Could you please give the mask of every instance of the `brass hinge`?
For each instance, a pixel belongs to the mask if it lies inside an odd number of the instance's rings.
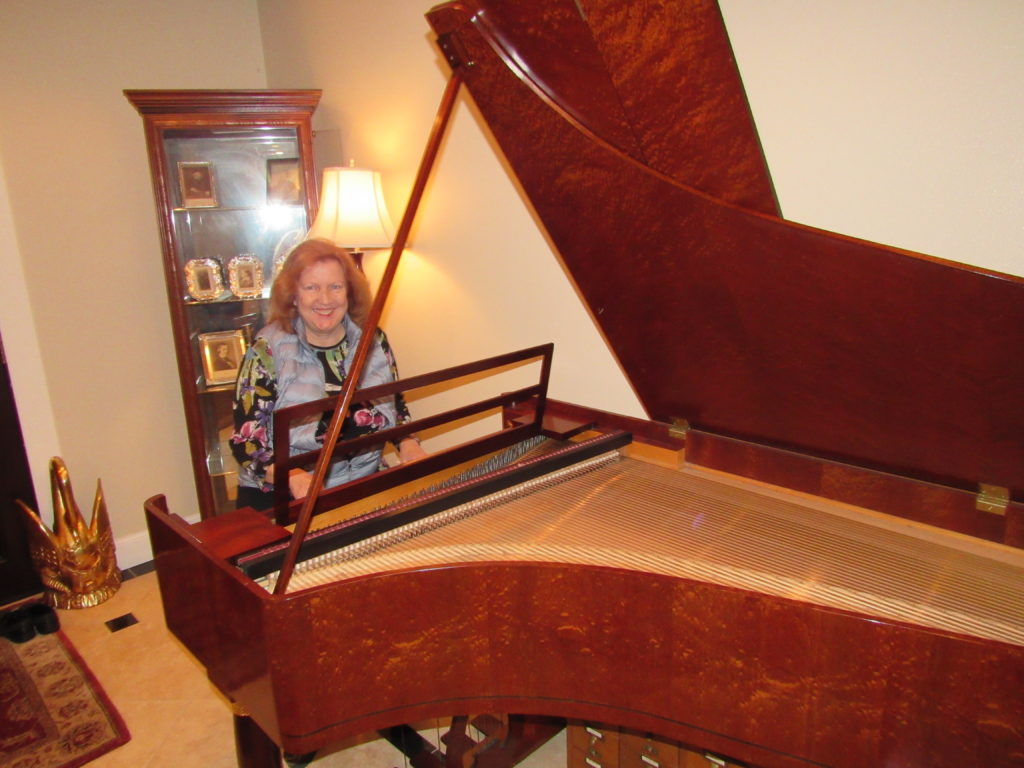
[[[678,419],[673,419],[671,426],[669,428],[669,435],[674,438],[685,439],[691,428],[690,423],[685,419]]]
[[[457,70],[461,67],[473,67],[475,63],[466,51],[460,40],[452,33],[444,33],[438,37],[437,43],[452,70]]]
[[[976,510],[987,512],[1005,516],[1009,501],[1010,494],[1008,489],[1003,487],[984,484],[980,484],[978,493],[976,499]]]

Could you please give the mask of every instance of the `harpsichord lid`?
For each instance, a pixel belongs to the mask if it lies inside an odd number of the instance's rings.
[[[711,0],[639,3],[628,0],[467,0],[437,7],[427,15],[451,64],[461,75],[582,295],[652,419],[685,419],[701,429],[967,488],[985,483],[1010,488],[1014,499],[1024,499],[1024,280],[789,223],[778,217],[772,188],[717,4]]]

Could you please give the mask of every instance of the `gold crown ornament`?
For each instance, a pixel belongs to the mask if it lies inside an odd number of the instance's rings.
[[[98,480],[91,522],[88,528],[74,498],[69,473],[61,457],[53,457],[49,462],[54,513],[54,530],[50,531],[35,512],[20,500],[16,502],[26,515],[30,554],[45,588],[46,599],[52,607],[64,609],[96,606],[109,598],[121,587],[121,573],[117,566],[114,542],[101,485]]]

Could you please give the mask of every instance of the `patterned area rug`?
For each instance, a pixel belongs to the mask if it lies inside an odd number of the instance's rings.
[[[83,661],[60,631],[19,644],[0,638],[0,763],[8,768],[76,768],[128,741],[130,737],[123,721]]]

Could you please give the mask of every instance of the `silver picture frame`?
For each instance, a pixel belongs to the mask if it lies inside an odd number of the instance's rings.
[[[236,297],[245,299],[261,297],[264,289],[263,266],[261,261],[252,253],[242,253],[232,258],[228,264],[228,280],[231,293]]]
[[[218,299],[223,293],[225,289],[221,266],[217,260],[210,258],[196,258],[188,261],[184,266],[188,297],[195,301],[210,301]]]

